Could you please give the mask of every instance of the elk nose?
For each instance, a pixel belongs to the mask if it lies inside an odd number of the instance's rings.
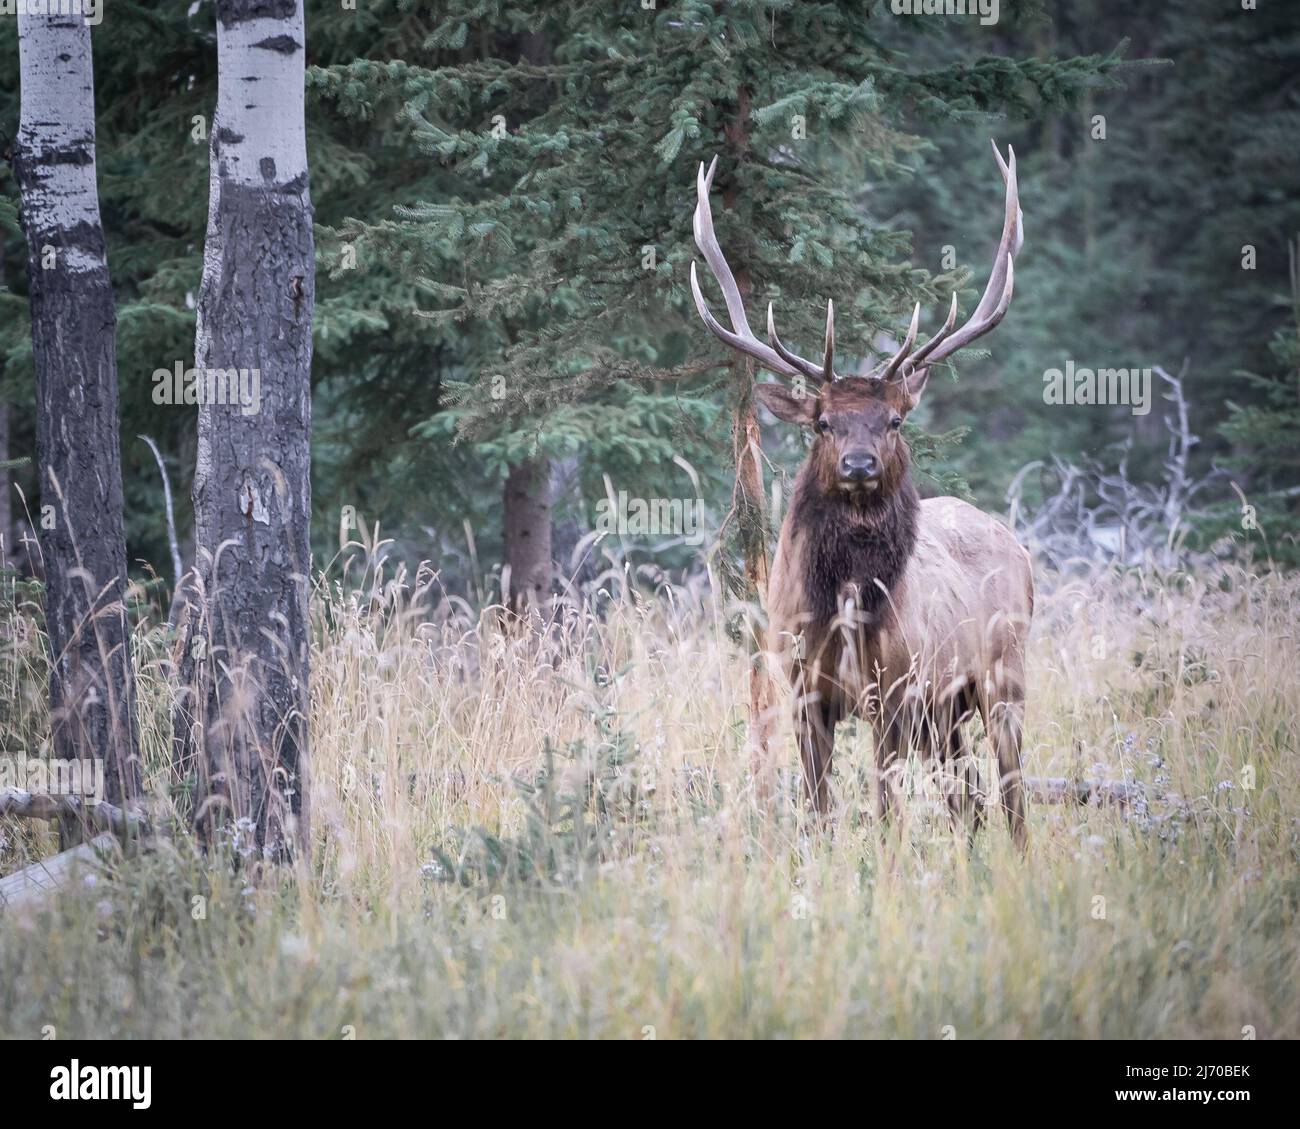
[[[857,482],[874,480],[880,476],[880,468],[878,460],[874,454],[866,453],[853,453],[842,456],[840,463],[841,476],[845,479]]]

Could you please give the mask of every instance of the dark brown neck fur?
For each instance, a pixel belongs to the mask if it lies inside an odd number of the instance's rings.
[[[840,601],[848,584],[858,587],[857,605],[869,630],[877,627],[888,599],[880,584],[891,593],[902,576],[916,544],[919,498],[906,467],[876,495],[870,495],[860,501],[842,493],[826,491],[812,461],[803,468],[796,482],[792,512],[800,538],[806,546],[804,584],[815,627],[826,627],[840,611]]]

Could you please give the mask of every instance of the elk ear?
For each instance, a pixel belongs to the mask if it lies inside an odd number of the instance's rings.
[[[927,385],[930,371],[929,366],[922,366],[918,371],[910,373],[900,378],[898,382],[903,392],[909,413],[916,408]]]
[[[757,400],[777,418],[786,422],[800,424],[811,423],[814,418],[817,400],[816,396],[806,391],[801,394],[795,391],[774,383],[761,383],[756,385],[754,390]]]

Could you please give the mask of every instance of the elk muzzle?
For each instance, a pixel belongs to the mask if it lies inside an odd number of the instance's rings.
[[[839,473],[841,484],[846,490],[874,490],[878,486],[882,470],[880,460],[874,453],[867,451],[855,451],[844,454],[839,461]]]

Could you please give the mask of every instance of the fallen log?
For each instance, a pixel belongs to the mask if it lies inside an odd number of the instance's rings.
[[[1036,802],[1051,804],[1076,804],[1080,806],[1112,806],[1127,808],[1139,801],[1146,801],[1148,797],[1145,788],[1136,784],[1055,777],[1027,777],[1021,777],[1023,785]]]
[[[87,803],[84,797],[73,795],[54,795],[30,792],[15,788],[0,789],[0,816],[10,815],[14,817],[76,822],[92,831],[112,832],[120,837],[129,835],[140,836],[148,831],[148,820],[142,813],[122,809],[106,801]]]
[[[96,838],[0,879],[0,910],[7,911],[33,907],[75,880],[79,874],[92,873],[98,870],[101,857],[117,848],[117,839],[111,834],[102,834]]]

